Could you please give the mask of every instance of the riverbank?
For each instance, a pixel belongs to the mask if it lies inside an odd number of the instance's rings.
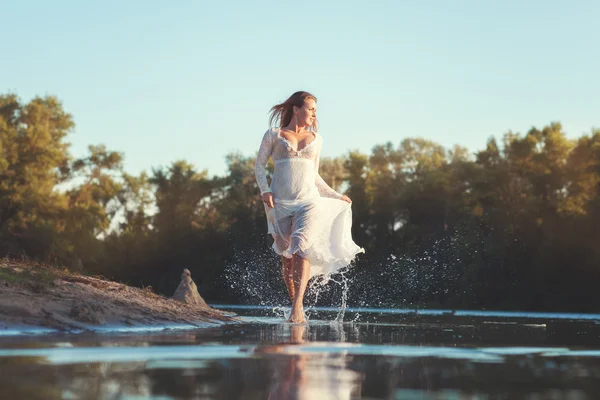
[[[188,304],[156,294],[150,288],[142,289],[96,277],[83,276],[69,271],[41,264],[8,260],[0,260],[0,330],[18,330],[41,329],[64,332],[102,330],[103,327],[158,327],[162,325],[181,325],[193,327],[205,327],[236,320],[221,311],[206,305],[196,305]]]

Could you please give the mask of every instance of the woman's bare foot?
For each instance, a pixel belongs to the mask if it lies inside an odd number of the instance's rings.
[[[291,323],[302,324],[306,323],[306,320],[304,312],[302,305],[298,306],[296,306],[292,307],[292,308],[289,320]]]

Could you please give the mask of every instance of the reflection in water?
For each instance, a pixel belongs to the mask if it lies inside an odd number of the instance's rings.
[[[295,351],[294,345],[300,345],[304,343],[308,325],[287,325],[290,331],[289,336],[289,344],[283,344],[263,346],[259,346],[255,349],[255,353],[275,356],[273,364],[273,373],[270,383],[269,400],[288,399],[349,399],[353,396],[357,396],[360,392],[360,374],[348,368],[345,353],[327,353],[307,354]]]
[[[370,324],[332,323],[313,319],[309,325],[291,325],[272,318],[247,318],[244,324],[222,326],[218,329],[127,335],[85,335],[6,339],[0,340],[0,399],[115,399],[138,398],[171,399],[390,399],[399,398],[432,399],[489,399],[600,398],[600,325],[571,321],[536,323],[491,320],[487,318],[483,321],[447,320],[442,324],[432,321]]]

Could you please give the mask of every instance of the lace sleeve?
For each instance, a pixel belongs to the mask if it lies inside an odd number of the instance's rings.
[[[265,133],[262,140],[256,160],[255,167],[255,177],[261,193],[261,195],[268,192],[271,192],[267,179],[266,174],[267,176],[266,166],[269,159],[271,155],[273,146],[273,136],[270,128]]]
[[[319,174],[319,170],[320,156],[322,145],[322,138],[320,141],[315,159],[315,183],[318,190],[321,196],[321,197],[325,197],[337,199],[341,199],[342,195],[330,187]]]

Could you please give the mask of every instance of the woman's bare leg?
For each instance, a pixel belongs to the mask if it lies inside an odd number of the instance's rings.
[[[297,323],[302,323],[306,322],[303,307],[303,300],[310,274],[310,265],[309,261],[295,254],[294,253],[292,261],[294,281],[294,293],[295,295],[292,303],[292,307],[290,319],[290,322]]]
[[[282,267],[282,274],[288,293],[291,302],[293,303],[294,299],[294,283],[292,263],[292,259],[289,259],[281,255]]]

